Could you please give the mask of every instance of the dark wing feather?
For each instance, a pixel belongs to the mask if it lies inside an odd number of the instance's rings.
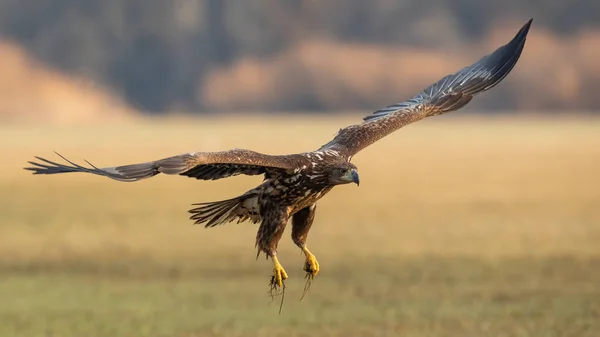
[[[206,153],[196,153],[192,160],[188,162],[187,169],[178,173],[178,174],[205,180],[214,180],[241,174],[248,175],[257,175],[264,174],[269,175],[297,168],[305,158],[298,155],[289,155],[279,156],[267,155],[248,150],[235,149],[230,151]]]
[[[531,23],[531,18],[520,30],[510,42],[471,65],[462,69],[454,74],[448,75],[430,86],[411,99],[383,108],[365,117],[362,124],[350,126],[341,130],[332,141],[324,145],[321,149],[330,149],[340,151],[343,155],[350,157],[371,144],[402,127],[427,117],[441,114],[463,108],[477,94],[492,88],[508,75],[517,62],[522,52]]]
[[[118,181],[130,182],[152,177],[160,173],[172,175],[177,174],[204,180],[213,180],[241,174],[249,175],[268,174],[294,169],[302,158],[296,155],[286,156],[277,156],[267,155],[248,150],[236,149],[230,151],[214,152],[193,152],[145,163],[113,167],[99,168],[86,161],[90,166],[89,168],[77,164],[56,153],[70,165],[55,162],[39,157],[35,157],[38,161],[30,161],[31,167],[24,168],[31,171],[35,174],[50,174],[76,172],[82,172],[105,176]]]

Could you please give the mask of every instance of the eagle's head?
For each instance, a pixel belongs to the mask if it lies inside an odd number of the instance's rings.
[[[343,162],[332,166],[329,170],[329,180],[331,184],[336,185],[342,184],[355,183],[359,186],[359,177],[356,166],[349,162]]]

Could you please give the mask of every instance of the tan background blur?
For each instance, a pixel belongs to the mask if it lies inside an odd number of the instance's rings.
[[[595,90],[600,84],[600,5],[591,0],[573,4],[558,0],[498,1],[459,0],[448,2],[440,0],[413,1],[361,0],[320,2],[307,0],[222,2],[217,0],[137,1],[81,1],[53,0],[30,4],[7,0],[0,2],[0,117],[4,119],[40,119],[61,121],[105,119],[139,113],[195,113],[242,111],[272,112],[372,110],[412,95],[444,74],[455,71],[508,40],[527,19],[534,17],[534,28],[530,33],[527,52],[523,54],[511,85],[497,88],[494,95],[486,95],[473,102],[468,109],[490,111],[507,110],[556,112],[596,111],[600,106]]]
[[[511,0],[331,1],[52,0],[33,2],[0,0],[0,336],[433,336],[598,336],[600,330],[600,122],[597,116],[600,106],[600,1]],[[321,201],[308,241],[322,268],[306,298],[299,303],[304,285],[303,258],[286,231],[280,245],[280,260],[290,275],[282,315],[277,314],[280,296],[272,304],[267,292],[272,263],[255,257],[256,224],[230,224],[205,231],[187,219],[191,203],[231,198],[260,183],[260,177],[237,177],[211,182],[162,175],[130,185],[83,173],[36,177],[21,169],[36,155],[55,160],[54,150],[81,164],[85,158],[100,167],[148,161],[190,151],[215,151],[238,147],[274,154],[313,150],[328,141],[340,127],[356,123],[369,112],[409,97],[436,80],[467,65],[509,41],[530,16],[535,18],[521,59],[503,83],[474,99],[465,109],[412,124],[368,148],[352,159],[361,174],[361,186],[339,186]]]

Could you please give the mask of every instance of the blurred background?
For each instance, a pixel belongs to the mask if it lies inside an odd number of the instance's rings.
[[[46,0],[32,1],[0,0],[0,237],[0,336],[475,336],[600,336],[600,94],[600,1],[510,0],[235,1],[201,0]],[[308,241],[322,268],[306,298],[299,302],[304,287],[303,256],[290,240],[289,227],[279,246],[279,258],[289,274],[283,312],[278,316],[279,299],[267,296],[272,263],[255,257],[254,240],[258,226],[234,223],[208,230],[192,225],[187,212],[193,203],[233,198],[260,183],[261,177],[241,177],[205,182],[163,175],[130,185],[90,175],[33,176],[22,168],[36,155],[57,161],[54,150],[81,164],[85,158],[100,167],[143,162],[190,151],[217,151],[238,147],[271,154],[310,151],[329,141],[339,128],[356,123],[372,111],[410,97],[433,82],[473,62],[509,41],[528,18],[535,18],[519,63],[505,80],[460,111],[415,123],[365,149],[353,159],[361,174],[361,187],[340,186],[321,200]]]
[[[129,114],[165,114],[177,112],[200,114],[237,111],[284,112],[371,110],[412,94],[446,73],[468,64],[508,40],[518,27],[532,16],[536,22],[518,71],[511,75],[513,82],[474,102],[471,107],[487,111],[510,110],[541,110],[553,113],[598,110],[600,99],[594,90],[600,85],[600,19],[600,5],[596,1],[520,0],[496,1],[458,0],[449,2],[440,0],[313,1],[309,0],[261,1],[176,0],[172,1],[122,0],[91,1],[47,0],[26,4],[22,1],[4,0],[0,2],[0,67],[2,71],[0,117],[4,119],[34,117],[49,119],[100,119]]]

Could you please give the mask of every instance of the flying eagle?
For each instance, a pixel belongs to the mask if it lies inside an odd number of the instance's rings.
[[[356,166],[350,162],[352,157],[361,150],[402,127],[425,118],[460,109],[470,102],[474,96],[495,86],[512,70],[521,55],[532,20],[529,20],[510,42],[475,63],[441,79],[410,99],[381,109],[365,117],[362,123],[344,128],[329,142],[315,151],[285,155],[268,155],[249,150],[240,149],[218,152],[192,152],[145,163],[103,168],[99,168],[86,161],[91,167],[80,166],[58,155],[69,164],[61,164],[36,156],[38,162],[30,161],[31,167],[24,168],[36,174],[51,174],[73,172],[86,172],[125,182],[137,181],[160,174],[180,175],[203,180],[214,180],[242,174],[247,175],[264,175],[264,181],[258,186],[235,198],[214,202],[198,203],[190,212],[195,224],[204,224],[207,228],[234,221],[240,222],[248,220],[254,223],[260,223],[256,238],[258,253],[264,252],[275,264],[271,280],[273,288],[282,287],[288,276],[277,257],[277,248],[287,223],[292,218],[292,241],[302,250],[306,258],[304,269],[310,279],[319,273],[319,265],[315,257],[307,248],[306,241],[315,216],[317,201],[337,185],[352,183],[359,184],[359,175]]]

